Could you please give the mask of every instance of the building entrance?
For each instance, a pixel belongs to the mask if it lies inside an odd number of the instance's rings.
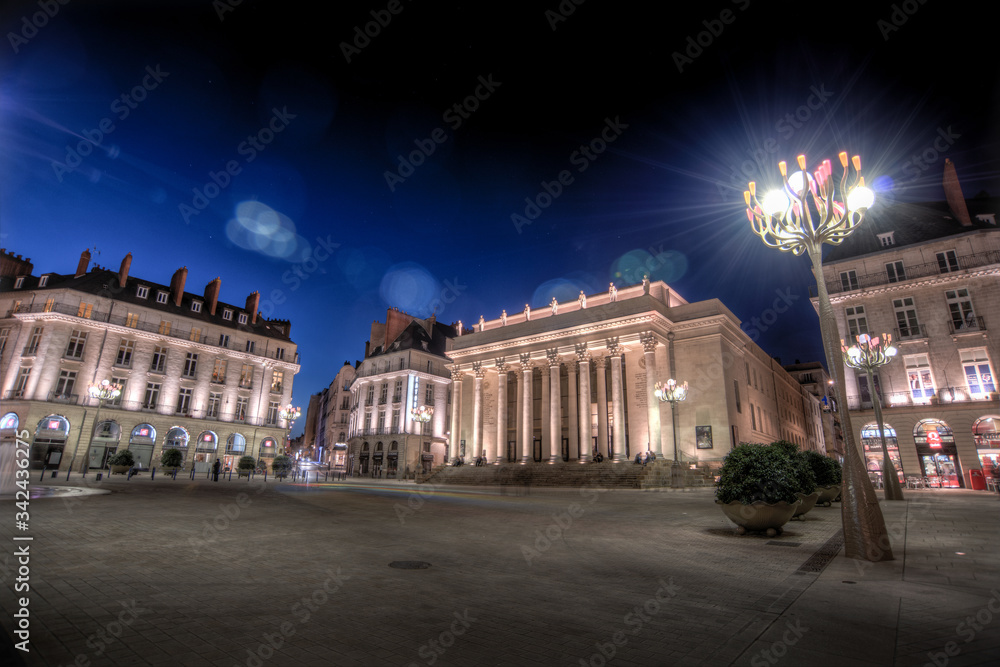
[[[922,453],[920,457],[924,474],[931,488],[960,488],[964,486],[956,453],[938,453],[928,454]]]

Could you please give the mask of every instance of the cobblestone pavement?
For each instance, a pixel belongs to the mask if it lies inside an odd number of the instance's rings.
[[[907,502],[882,503],[897,560],[875,565],[842,557],[839,506],[815,509],[778,537],[736,536],[707,489],[675,491],[459,488],[370,481],[302,484],[114,477],[99,483],[74,478],[31,483],[36,486],[90,486],[111,493],[52,495],[31,500],[28,533],[15,531],[13,500],[6,497],[2,527],[3,629],[13,644],[18,597],[28,597],[30,652],[0,653],[3,664],[46,665],[537,665],[938,665],[995,664],[1000,652],[1000,540],[997,495],[970,491],[907,491]],[[16,594],[15,535],[30,535],[30,592]]]

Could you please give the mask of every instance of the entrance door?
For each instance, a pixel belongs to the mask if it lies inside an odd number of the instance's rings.
[[[151,461],[152,457],[153,445],[143,444],[132,444],[129,448],[133,453],[137,467],[141,469],[147,469],[151,467]]]
[[[962,484],[961,472],[954,454],[940,453],[922,455],[920,460],[929,484],[933,488],[960,488]]]
[[[516,462],[517,458],[516,441],[508,441],[507,446],[507,462]]]
[[[116,451],[117,447],[108,447],[101,445],[92,445],[89,452],[89,467],[92,469],[104,469],[107,465],[107,458]]]

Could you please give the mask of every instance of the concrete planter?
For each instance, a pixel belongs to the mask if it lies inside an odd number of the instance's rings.
[[[807,495],[800,492],[796,493],[801,503],[795,512],[792,518],[800,518],[811,510],[816,504],[821,494],[818,490],[810,494]]]
[[[127,474],[131,467],[132,466],[112,465],[110,467],[111,474]]]
[[[745,504],[735,501],[728,503],[723,503],[717,500],[716,502],[727,517],[737,525],[737,534],[742,535],[749,531],[764,531],[770,537],[780,534],[783,526],[791,519],[797,509],[801,504],[801,500],[797,500],[792,504],[784,501],[772,504],[756,501],[751,504]]]
[[[827,507],[831,507],[832,503],[841,493],[841,487],[840,483],[835,485],[817,487],[817,491],[820,491],[820,496],[816,503],[817,505],[821,505]]]

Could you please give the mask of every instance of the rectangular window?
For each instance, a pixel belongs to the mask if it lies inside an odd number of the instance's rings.
[[[22,367],[19,372],[13,392],[13,398],[23,398],[25,393],[31,370],[31,367]]]
[[[935,391],[932,375],[927,354],[920,354],[904,357],[911,395],[915,399],[921,400],[929,398],[934,395]]]
[[[889,283],[893,283],[905,280],[905,273],[903,263],[901,260],[885,264],[888,281]]]
[[[115,363],[116,366],[130,368],[132,363],[132,357],[135,345],[134,341],[123,339],[121,339]]]
[[[405,358],[401,356],[398,360],[398,370],[403,370],[405,366]]]
[[[198,354],[194,353],[187,353],[186,355],[184,367],[182,374],[184,377],[193,378],[196,376],[198,359]]]
[[[399,432],[400,409],[395,409],[392,411],[392,415],[391,428],[393,433]]]
[[[148,296],[149,290],[148,286],[141,285],[137,287],[136,298],[146,299]]]
[[[893,300],[893,304],[898,328],[898,337],[901,339],[918,336],[919,334],[919,326],[914,305],[914,301],[912,297],[907,297]]]
[[[434,400],[434,387],[432,383],[425,388],[425,404],[429,405],[433,404]]]
[[[990,398],[990,394],[996,391],[996,384],[989,360],[985,348],[972,349],[959,351],[961,361],[965,375],[970,396],[977,399]]]
[[[233,320],[232,319],[233,311],[229,309],[224,309],[222,315],[224,320],[229,321]]]
[[[281,347],[277,347],[275,350],[275,354],[274,358],[279,360],[283,360],[284,358],[284,354],[285,350]]]
[[[952,324],[954,330],[973,330],[978,329],[977,322],[972,305],[969,290],[965,288],[947,290],[945,293],[950,313]]]
[[[378,419],[377,423],[378,433],[384,433],[385,425],[385,412],[381,410],[378,414]]]
[[[752,402],[749,406],[749,410],[751,418],[751,425],[753,430],[757,429],[755,412]]]
[[[160,383],[147,383],[142,406],[145,409],[156,409],[160,390]]]
[[[82,359],[88,333],[73,329],[65,355],[68,359]]]
[[[267,414],[266,421],[268,425],[273,425],[277,424],[278,419],[279,415],[279,406],[278,402],[269,402],[268,410]]]
[[[43,331],[43,327],[34,327],[31,336],[24,352],[25,355],[35,355],[41,340]]]
[[[129,312],[127,315],[126,320],[126,326],[130,328],[137,328],[140,319],[138,314]]]
[[[371,413],[365,413],[364,420],[364,431],[366,434],[370,432],[371,424]]]
[[[758,382],[757,378],[756,369],[753,369],[753,386],[758,389]]]
[[[38,286],[43,287],[47,286],[47,282],[49,277],[48,275],[45,275],[40,277]]]
[[[54,308],[55,302],[55,298],[47,298],[43,308],[44,312],[52,312]]]
[[[168,299],[168,294],[162,291],[158,291],[156,301],[159,304],[166,304]]]
[[[373,405],[374,401],[374,385],[369,385],[367,390],[366,405]]]
[[[397,379],[394,384],[393,397],[393,402],[396,403],[400,402],[402,399],[402,379]]]
[[[176,409],[176,414],[186,415],[190,413],[190,405],[192,394],[192,389],[188,388],[181,388],[179,391]]]
[[[240,313],[238,317],[238,323],[242,325],[246,325],[248,321],[248,316],[244,313]]]
[[[65,399],[69,399],[73,392],[77,375],[76,371],[61,370],[54,391],[56,398]]]
[[[271,393],[281,393],[283,386],[283,371],[277,370],[272,370],[272,380],[270,389]]]
[[[156,346],[153,353],[150,370],[151,372],[160,373],[165,372],[165,365],[167,354],[167,347]]]
[[[890,231],[891,232],[881,233],[877,235],[880,242],[881,246],[888,247],[894,245],[894,232]]]
[[[387,402],[388,388],[387,382],[380,385],[380,394],[379,401],[381,405]]]
[[[760,405],[756,407],[757,413],[757,420],[760,430],[764,432],[764,424]]]
[[[246,352],[251,353],[251,354],[255,353],[255,341],[249,339],[246,343]]]
[[[189,336],[189,340],[193,342],[201,342],[201,328],[192,328]]]
[[[4,328],[0,329],[0,356],[5,349],[9,336],[11,329],[9,326]]]
[[[736,404],[736,408],[738,413],[742,413],[741,404],[741,398],[739,388],[739,384],[738,380],[734,380],[734,388]]]
[[[227,361],[224,359],[216,359],[214,364],[211,382],[221,384],[225,384],[226,377]]]
[[[19,289],[23,286],[25,278],[23,277],[19,277],[15,279],[14,289]]]
[[[109,405],[120,406],[126,395],[127,387],[127,378],[121,377],[112,377],[112,382],[119,385],[121,388],[121,392],[117,397],[110,399],[106,402]]]
[[[940,273],[954,272],[959,270],[959,266],[956,253],[953,249],[948,251],[940,252],[936,253]]]
[[[746,377],[747,385],[750,386],[751,382],[751,376],[749,364],[748,362],[745,362],[746,372]]]
[[[166,320],[161,320],[161,322],[158,329],[158,333],[162,335],[170,335],[171,329],[171,322]]]
[[[230,340],[230,336],[227,334],[220,334],[219,342],[219,346],[228,349]]]
[[[246,415],[248,404],[248,398],[244,397],[239,397],[236,402],[235,419],[238,421],[243,421],[246,419]]]
[[[241,368],[241,375],[239,384],[240,388],[249,388],[252,386],[253,374],[253,366],[249,364],[243,364]]]
[[[841,272],[840,275],[843,291],[855,290],[859,289],[859,281],[855,270],[850,270],[845,272]]]
[[[222,399],[222,394],[217,392],[211,392],[208,399],[206,413],[206,418],[218,418]]]
[[[848,329],[852,340],[857,336],[861,334],[867,334],[869,333],[865,311],[863,306],[847,307],[846,310]]]
[[[196,313],[200,313],[202,308],[202,302],[197,301],[193,301],[191,305],[191,310]]]

